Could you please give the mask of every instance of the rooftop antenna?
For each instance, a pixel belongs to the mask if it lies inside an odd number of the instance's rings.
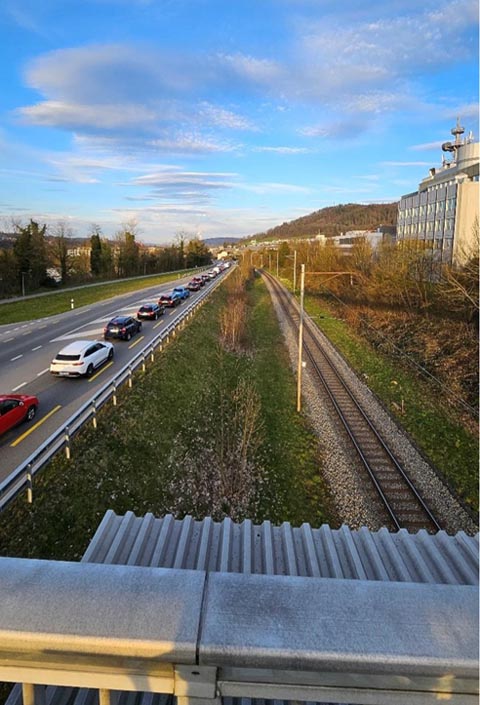
[[[462,142],[460,137],[465,131],[464,127],[460,125],[460,119],[457,115],[457,121],[456,125],[453,129],[452,127],[451,134],[456,137],[455,138],[455,145],[453,146],[457,147],[461,146]]]

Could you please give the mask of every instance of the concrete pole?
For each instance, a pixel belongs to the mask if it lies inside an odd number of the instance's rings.
[[[276,266],[276,275],[278,279],[279,273],[279,251],[277,248],[276,255],[277,253]]]
[[[294,250],[294,260],[293,279],[293,293],[295,296],[296,288],[296,276],[297,256],[297,252],[298,251]]]
[[[305,266],[303,263],[301,266],[300,295],[300,320],[299,327],[298,350],[297,379],[297,412],[301,412],[301,396],[302,374],[302,370],[303,362],[302,358],[303,346],[303,329],[304,307],[304,292],[305,270]]]

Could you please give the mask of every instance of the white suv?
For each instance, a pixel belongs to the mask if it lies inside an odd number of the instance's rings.
[[[91,376],[94,370],[108,360],[112,360],[114,353],[114,345],[108,342],[104,342],[87,340],[80,340],[69,344],[60,351],[52,361],[50,367],[50,372],[55,375],[71,377],[84,376]]]

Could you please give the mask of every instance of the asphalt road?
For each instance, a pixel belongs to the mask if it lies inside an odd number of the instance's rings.
[[[179,307],[165,310],[165,314],[157,321],[144,321],[140,332],[129,341],[111,340],[116,348],[113,364],[103,366],[89,379],[80,378],[74,379],[53,377],[49,371],[50,362],[58,351],[70,342],[76,340],[103,340],[103,327],[114,315],[125,314],[134,315],[141,304],[151,301],[157,301],[160,294],[170,290],[173,286],[188,283],[190,276],[138,291],[122,295],[77,309],[43,319],[0,326],[0,393],[35,394],[39,399],[39,408],[33,422],[22,424],[0,437],[0,483],[4,479],[120,369],[150,340],[158,334],[181,310],[182,306],[191,301],[201,292],[194,292]]]

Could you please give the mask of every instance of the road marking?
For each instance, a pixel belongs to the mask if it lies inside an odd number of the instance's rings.
[[[15,447],[17,445],[47,420],[51,416],[61,408],[61,405],[58,405],[47,414],[27,431],[12,443],[11,442],[11,447]]]
[[[154,325],[153,328],[155,329],[163,323],[163,321],[160,321]]]
[[[43,329],[47,328],[47,325],[42,325],[37,329],[41,330],[39,329]]]
[[[22,356],[23,358],[23,354],[17,356],[13,358],[12,357],[10,361],[14,361],[21,358]]]
[[[22,336],[25,336],[31,334],[31,331],[27,331],[23,333],[22,332]]]
[[[5,343],[13,341],[16,338],[14,337],[7,339],[4,341],[2,342],[6,342]]]
[[[91,377],[90,377],[88,381],[90,382],[94,381],[97,377],[112,365],[113,365],[113,361],[112,361],[108,363],[94,375]]]
[[[16,392],[16,391],[25,386],[26,386],[27,382],[23,382],[25,383],[22,383],[16,387],[12,389],[12,392]]]
[[[136,341],[127,347],[130,349],[132,349],[134,347],[146,337],[144,336],[142,336],[136,340]]]
[[[49,371],[49,368],[47,368],[36,374],[37,377],[42,375]]]
[[[35,347],[31,350],[34,351],[35,351],[43,347],[41,346],[43,345],[40,345]]]

